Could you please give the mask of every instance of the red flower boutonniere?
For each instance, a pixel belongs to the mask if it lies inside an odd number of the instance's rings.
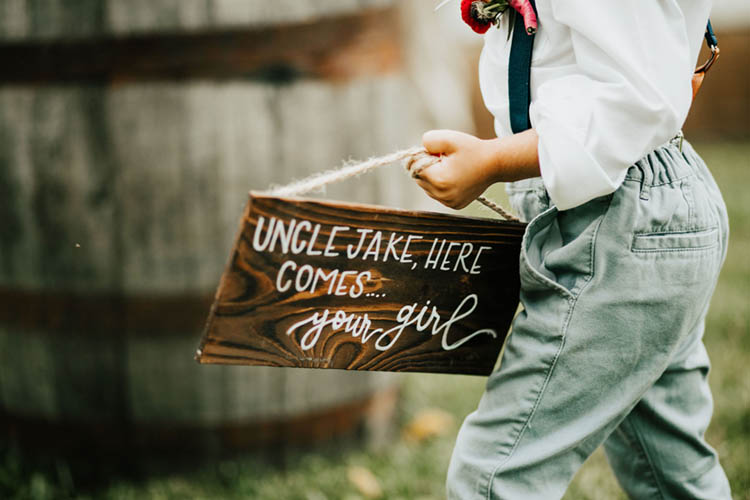
[[[536,32],[538,25],[536,14],[533,8],[528,0],[461,0],[461,10],[462,18],[476,33],[483,34],[489,29],[492,24],[497,25],[500,17],[510,6],[523,17],[525,27],[528,34],[532,34]]]

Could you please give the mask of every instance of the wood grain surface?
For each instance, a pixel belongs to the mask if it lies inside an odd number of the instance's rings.
[[[280,198],[251,194],[230,260],[219,287],[196,358],[202,363],[215,363],[360,370],[487,374],[492,371],[518,303],[518,258],[524,224],[351,204]]]

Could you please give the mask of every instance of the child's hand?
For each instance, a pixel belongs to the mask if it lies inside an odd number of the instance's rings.
[[[506,182],[540,175],[537,151],[538,137],[533,129],[501,139],[484,140],[462,132],[447,130],[435,130],[427,132],[423,135],[423,145],[430,154],[441,157],[437,164],[431,158],[418,159],[408,166],[418,172],[417,182],[429,196],[451,208],[458,209],[463,208],[478,197],[493,183],[502,181]]]
[[[439,162],[428,166],[430,159],[417,160],[412,167],[419,172],[416,180],[429,196],[449,207],[456,209],[463,208],[483,193],[493,182],[487,168],[489,152],[485,141],[465,133],[448,130],[433,130],[423,134],[423,145],[430,154],[441,157]]]

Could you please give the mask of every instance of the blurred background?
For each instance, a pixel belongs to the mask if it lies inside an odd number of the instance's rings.
[[[482,39],[460,22],[457,0],[435,13],[433,0],[37,0],[0,0],[0,498],[268,498],[272,499],[443,498],[445,472],[460,421],[476,406],[485,382],[481,377],[370,373],[249,367],[199,366],[192,358],[249,192],[340,165],[343,160],[376,156],[419,143],[423,130],[448,127],[492,138],[492,119],[483,107],[475,73]],[[717,448],[738,499],[750,499],[750,259],[750,199],[745,192],[750,153],[750,5],[746,0],[716,0],[712,18],[723,54],[707,77],[684,130],[713,171],[729,205],[732,233],[730,251],[709,317],[706,341],[714,366],[711,377],[716,409],[708,440]],[[420,192],[397,165],[327,190],[317,196],[407,208],[443,210]],[[566,499],[624,498],[600,450],[579,471]],[[495,187],[490,196],[503,202],[503,187]],[[490,216],[480,208],[468,207],[468,214]]]

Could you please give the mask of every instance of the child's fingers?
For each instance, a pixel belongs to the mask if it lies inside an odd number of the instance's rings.
[[[417,179],[416,181],[429,197],[441,203],[442,204],[451,208],[457,208],[457,207],[451,198],[450,198],[443,192],[435,189],[433,185],[427,181],[422,179]]]
[[[423,178],[422,176],[426,169],[436,163],[437,157],[433,156],[421,156],[415,159],[413,158],[408,162],[407,167],[408,170],[414,178]]]
[[[429,197],[450,208],[458,209],[462,208],[468,204],[468,202],[461,202],[449,192],[437,188],[427,180],[423,179],[416,179],[417,184],[422,188]]]
[[[434,198],[438,193],[438,189],[432,181],[429,169],[435,164],[434,159],[429,157],[422,157],[415,160],[411,160],[408,165],[409,171],[416,182],[428,195]]]
[[[441,198],[441,194],[429,180],[421,177],[416,177],[415,181],[417,184],[429,197],[441,202],[443,201]]]
[[[427,181],[423,179],[419,178],[415,178],[416,183],[423,189],[427,195],[435,199],[436,193],[433,192],[433,186]]]
[[[406,170],[414,177],[416,178],[421,171],[428,165],[428,160],[430,160],[434,157],[421,155],[410,157],[407,161],[405,165]]]
[[[424,133],[422,139],[425,149],[432,154],[452,154],[455,150],[455,144],[453,140],[453,134],[451,131],[441,130],[432,130]]]

